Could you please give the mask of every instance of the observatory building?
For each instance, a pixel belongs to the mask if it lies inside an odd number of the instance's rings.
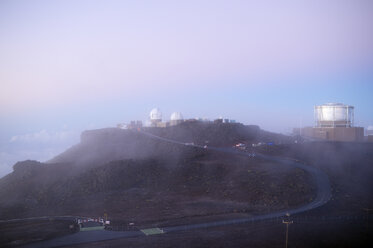
[[[150,118],[151,126],[155,127],[159,126],[160,123],[162,123],[162,115],[161,111],[157,108],[153,108],[155,109],[152,109],[149,116]]]
[[[179,112],[175,112],[171,114],[170,119],[170,125],[173,126],[177,125],[184,121],[182,114]]]
[[[367,130],[366,131],[367,135],[369,136],[373,136],[373,126],[368,126]]]
[[[323,105],[317,106],[314,107],[315,121],[316,121],[315,126],[318,127],[331,127],[333,128],[338,127],[353,127],[354,117],[354,106],[345,105],[340,103],[328,103]]]
[[[315,106],[314,109],[315,123],[314,127],[309,127],[301,128],[299,133],[303,136],[307,137],[321,140],[340,141],[362,141],[364,138],[364,127],[354,127],[354,107],[349,105],[345,105],[340,103],[328,103],[323,105]]]
[[[367,139],[369,142],[373,142],[373,126],[368,126],[367,131],[366,129]]]
[[[153,108],[155,109],[152,109],[149,116],[150,118],[150,126],[153,127],[163,127],[174,126],[179,124],[184,121],[182,114],[179,112],[175,112],[171,114],[170,121],[168,122],[166,121],[162,122],[162,115],[161,111],[157,108]]]

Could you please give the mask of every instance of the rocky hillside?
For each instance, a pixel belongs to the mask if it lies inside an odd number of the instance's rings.
[[[221,153],[182,145],[177,145],[151,138],[137,131],[114,129],[102,129],[83,132],[80,143],[53,159],[48,164],[31,161],[20,162],[14,165],[14,172],[0,180],[0,218],[4,219],[27,216],[54,215],[66,215],[101,216],[106,213],[113,217],[135,220],[139,222],[159,221],[166,219],[233,213],[251,213],[264,212],[296,206],[312,200],[314,196],[311,179],[304,171],[273,164],[253,158]],[[267,139],[272,134],[261,131],[258,127],[233,124],[184,123],[183,125],[162,129],[158,128],[150,128],[145,131],[165,137],[198,144],[207,143],[216,146],[230,146],[238,142],[252,143]],[[273,135],[271,141],[284,138],[280,135]]]
[[[301,144],[292,144],[273,146],[259,147],[258,150],[263,153],[279,156],[289,157],[303,161],[308,164],[316,167],[327,173],[332,185],[332,191],[333,197],[327,206],[332,214],[338,214],[338,210],[342,213],[365,213],[370,212],[373,207],[373,184],[372,180],[373,170],[373,143],[339,142],[310,142]]]
[[[83,132],[81,136],[81,142],[48,162],[53,163],[71,163],[90,166],[99,165],[112,161],[126,159],[141,159],[159,157],[173,162],[192,150],[189,148],[166,143],[162,141],[151,139],[147,136],[140,133],[135,130],[124,130],[116,128],[108,128],[104,129],[94,130]],[[253,125],[249,126],[237,123],[209,123],[197,121],[188,121],[178,125],[165,128],[144,128],[144,131],[163,137],[184,142],[191,142],[201,145],[222,146],[229,147],[237,143],[241,142],[249,144],[261,142],[286,143],[292,142],[291,137],[264,131],[257,126]]]

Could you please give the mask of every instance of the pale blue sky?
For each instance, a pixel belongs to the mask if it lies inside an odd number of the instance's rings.
[[[214,118],[224,116],[248,124],[257,124],[268,130],[286,133],[296,126],[313,124],[313,105],[329,102],[341,102],[355,106],[356,124],[366,127],[373,124],[372,96],[373,88],[373,2],[367,0],[309,1],[85,1],[2,1],[0,7],[0,176],[10,171],[14,161],[27,158],[46,160],[78,141],[80,131],[87,129],[111,126],[134,119],[146,120],[152,107],[159,107],[167,118],[174,111],[181,111],[186,118],[201,117]]]

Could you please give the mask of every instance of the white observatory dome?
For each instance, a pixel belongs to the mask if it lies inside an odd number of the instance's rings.
[[[161,111],[157,108],[155,108],[151,110],[150,115],[150,120],[162,120],[162,115]]]
[[[179,112],[175,112],[171,114],[170,120],[173,121],[178,121],[183,120],[183,117],[181,113]]]

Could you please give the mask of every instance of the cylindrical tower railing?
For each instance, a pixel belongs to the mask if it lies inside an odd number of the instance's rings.
[[[354,106],[345,105],[340,103],[327,103],[327,104],[316,106],[314,107],[315,123],[315,127],[354,127]]]

